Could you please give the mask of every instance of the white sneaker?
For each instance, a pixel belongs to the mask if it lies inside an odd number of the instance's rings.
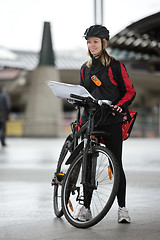
[[[90,209],[85,208],[85,206],[82,206],[76,218],[81,221],[86,222],[84,221],[88,221],[92,219],[92,215]]]
[[[131,221],[130,217],[129,216],[127,208],[123,207],[121,207],[123,208],[119,207],[118,212],[118,223],[130,223]]]

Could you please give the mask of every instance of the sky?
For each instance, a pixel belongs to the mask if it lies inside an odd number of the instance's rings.
[[[86,42],[83,36],[85,29],[94,24],[94,0],[0,0],[0,46],[13,50],[40,51],[41,45],[44,21],[51,22],[51,28],[53,47],[55,51],[70,50],[78,50],[86,48]],[[150,15],[160,11],[160,0],[104,0],[104,8],[103,12],[104,16],[104,20],[103,24],[109,29],[111,37],[132,23]]]

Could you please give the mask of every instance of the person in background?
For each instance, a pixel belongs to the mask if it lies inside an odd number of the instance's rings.
[[[1,144],[4,148],[6,145],[6,120],[8,120],[9,114],[11,107],[11,101],[9,96],[7,92],[5,87],[4,86],[0,86],[0,136]]]
[[[89,61],[83,64],[80,71],[80,85],[86,88],[89,92],[95,99],[102,100],[109,100],[113,103],[111,107],[115,109],[119,113],[127,111],[129,105],[131,104],[135,97],[135,90],[128,75],[124,64],[116,60],[114,57],[110,56],[106,50],[109,38],[109,32],[107,28],[101,25],[94,25],[85,30],[84,36],[87,42],[88,53],[90,57]],[[126,179],[125,174],[123,169],[122,158],[122,126],[123,118],[122,114],[118,114],[110,113],[109,118],[100,125],[97,128],[106,132],[104,139],[104,143],[115,155],[120,167],[120,181],[119,188],[117,196],[118,204],[118,223],[130,223],[130,219],[126,205]],[[81,221],[86,221],[92,218],[92,214],[90,210],[90,203],[91,199],[86,198],[82,207],[78,215],[78,219]],[[85,109],[81,121],[83,125],[88,119],[89,114],[86,108]],[[84,189],[84,198],[90,194],[87,194]]]

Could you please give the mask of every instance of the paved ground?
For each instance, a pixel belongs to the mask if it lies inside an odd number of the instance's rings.
[[[52,208],[52,188],[50,184],[54,168],[64,139],[40,139],[18,138],[9,138],[7,142],[9,146],[0,149],[0,240],[59,240],[63,239],[67,240],[74,239],[78,240],[82,239],[93,240],[105,239],[112,240],[127,240],[134,239],[139,240],[143,239],[148,240],[152,239],[155,240],[160,240],[160,139],[130,139],[125,142],[124,147],[124,166],[126,170],[127,180],[127,204],[132,220],[132,224],[126,225],[117,223],[117,203],[115,202],[108,215],[97,225],[89,229],[79,229],[75,228],[68,223],[65,218],[59,219],[54,216]]]

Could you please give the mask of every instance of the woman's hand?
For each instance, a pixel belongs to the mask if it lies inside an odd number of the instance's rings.
[[[122,112],[122,108],[117,105],[110,105],[111,109],[112,108],[116,111],[120,113]],[[115,112],[112,112],[113,115],[115,115]]]

